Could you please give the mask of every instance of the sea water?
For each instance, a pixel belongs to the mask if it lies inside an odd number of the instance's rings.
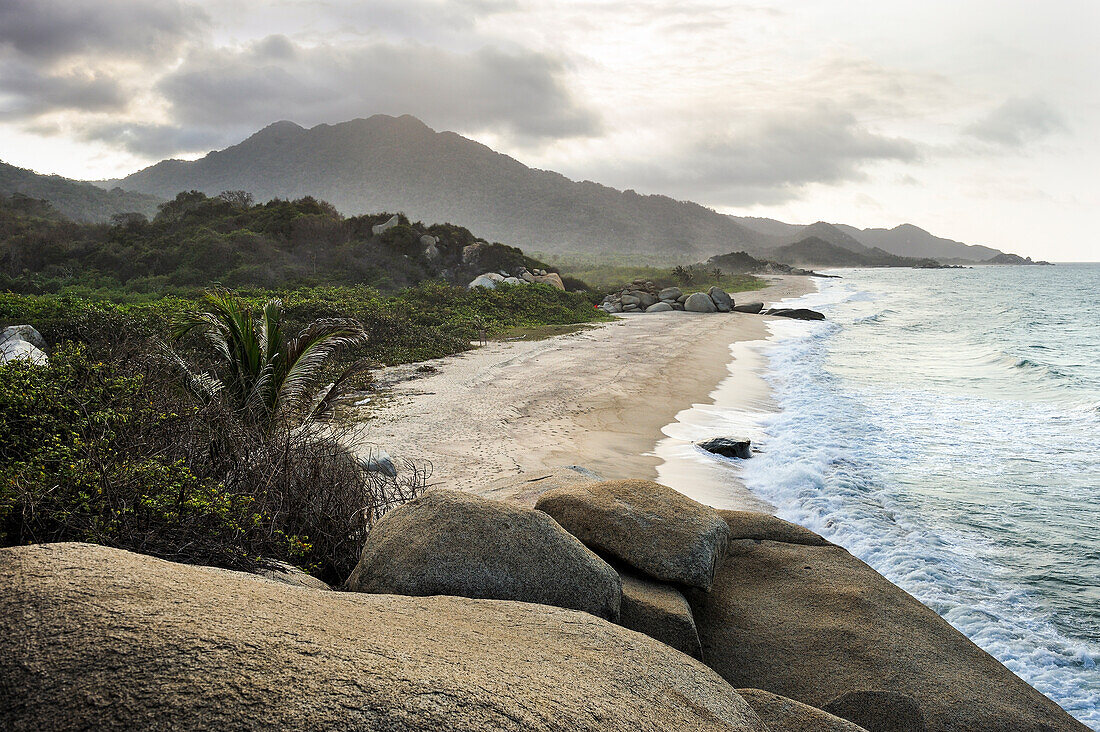
[[[771,409],[724,408],[720,389],[704,420],[680,418],[698,438],[726,432],[750,434],[761,452],[748,461],[717,460],[698,451],[690,459],[715,463],[777,509],[777,515],[807,527],[838,543],[926,604],[973,641],[1091,728],[1100,730],[1100,264],[931,270],[895,269],[839,270],[840,279],[817,279],[818,291],[783,304],[823,311],[826,322],[777,321],[769,325],[771,337],[752,346],[764,361],[774,403]]]

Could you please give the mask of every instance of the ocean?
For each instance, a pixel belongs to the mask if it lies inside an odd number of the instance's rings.
[[[741,357],[761,360],[773,404],[749,408],[722,403],[737,387],[730,382],[715,392],[716,404],[701,406],[665,431],[679,439],[679,457],[739,478],[754,495],[776,507],[778,516],[810,528],[841,545],[926,604],[981,647],[1093,729],[1100,730],[1100,264],[1010,266],[939,270],[885,269],[836,270],[840,278],[816,280],[819,291],[783,304],[825,312],[825,322],[783,321],[769,325],[770,338],[741,347]],[[745,462],[716,459],[683,442],[719,434],[749,435],[761,452]]]

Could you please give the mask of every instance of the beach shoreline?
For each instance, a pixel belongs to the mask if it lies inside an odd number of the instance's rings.
[[[673,312],[630,315],[571,334],[538,341],[498,342],[431,362],[437,369],[424,373],[415,364],[393,367],[378,373],[379,390],[349,440],[361,458],[380,448],[395,458],[431,462],[433,485],[484,494],[511,477],[578,464],[608,479],[643,478],[681,483],[685,476],[659,470],[664,460],[655,448],[669,437],[662,431],[695,405],[713,402],[713,393],[722,388],[724,401],[743,398],[755,406],[767,399],[766,385],[755,372],[763,363],[737,346],[767,338],[767,317],[742,313],[708,314]],[[772,276],[766,289],[733,294],[737,301],[777,302],[811,292],[815,286],[807,276]],[[745,491],[741,501],[731,496],[722,507],[766,510]]]

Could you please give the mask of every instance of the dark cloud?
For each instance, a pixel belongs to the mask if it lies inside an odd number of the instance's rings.
[[[93,70],[77,69],[60,73],[49,73],[32,64],[11,59],[0,59],[0,92],[7,101],[0,107],[0,119],[24,119],[60,109],[71,109],[93,112],[107,112],[122,109],[128,102],[128,95],[122,84],[116,79]]]
[[[503,51],[488,47],[466,54],[429,46],[385,43],[358,45],[302,47],[281,36],[271,36],[240,50],[225,49],[191,54],[184,64],[161,79],[155,88],[169,101],[173,120],[178,124],[217,127],[262,126],[278,119],[291,118],[304,124],[341,121],[377,113],[414,114],[433,126],[472,131],[485,128],[505,129],[518,138],[533,140],[595,134],[600,128],[595,114],[575,103],[562,81],[563,63],[551,57],[530,51]]]
[[[724,207],[779,203],[799,197],[802,187],[818,183],[833,184],[864,179],[867,164],[885,160],[912,161],[919,157],[917,146],[908,140],[881,136],[862,127],[851,113],[823,106],[816,106],[808,109],[770,113],[755,121],[747,121],[729,130],[698,137],[660,157],[660,163],[624,166],[613,163],[604,167],[603,177],[619,185],[709,202]]]
[[[175,52],[186,38],[207,25],[209,19],[200,9],[177,0],[145,0],[139,3],[128,0],[1,0],[0,5],[0,48],[6,47],[28,57],[41,61],[49,61],[90,52],[134,58],[152,58]]]
[[[107,123],[93,125],[80,131],[80,137],[85,140],[105,142],[138,155],[156,158],[187,152],[205,152],[235,141],[224,132],[206,129],[190,129],[168,124],[148,124]]]
[[[1008,147],[1020,147],[1066,129],[1067,125],[1061,113],[1042,99],[1035,97],[1022,98],[1013,96],[981,119],[966,128],[965,133],[985,142]]]

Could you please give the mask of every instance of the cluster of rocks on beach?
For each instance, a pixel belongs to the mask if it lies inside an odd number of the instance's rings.
[[[707,292],[684,293],[680,288],[675,286],[660,288],[651,281],[636,278],[631,284],[605,297],[599,308],[608,314],[643,313],[654,313],[678,311],[701,313],[727,313],[734,312],[770,315],[808,320],[823,320],[824,315],[815,311],[806,309],[776,308],[765,309],[763,303],[756,301],[737,304],[732,296],[717,286],[711,286]]]
[[[529,270],[521,266],[516,269],[514,273],[510,274],[504,270],[497,272],[487,272],[480,275],[469,283],[468,289],[479,287],[494,289],[498,284],[513,285],[538,284],[547,284],[560,290],[564,291],[565,287],[559,274],[542,269]]]
[[[716,510],[649,480],[602,481],[581,468],[513,477],[487,487],[483,496],[437,488],[389,513],[370,531],[359,563],[339,593],[285,566],[261,576],[188,566],[89,544],[44,544],[0,549],[0,716],[11,730],[60,728],[516,730],[728,730],[733,732],[1079,730],[1085,728],[920,603],[844,550],[803,528],[766,514]]]

